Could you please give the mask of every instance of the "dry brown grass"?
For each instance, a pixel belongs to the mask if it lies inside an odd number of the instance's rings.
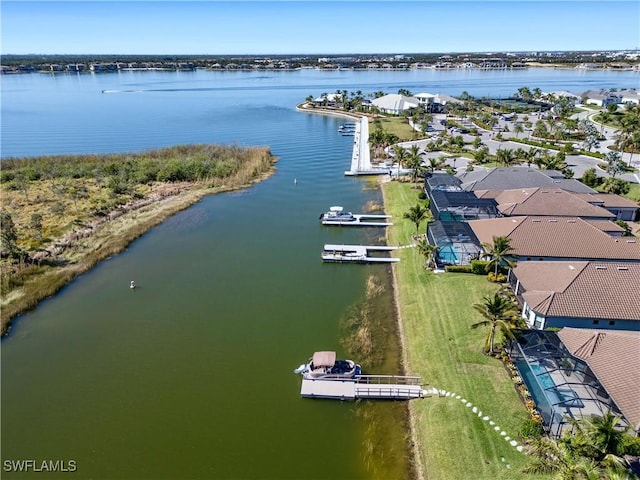
[[[0,322],[1,334],[6,333],[12,318],[36,305],[41,300],[55,293],[66,284],[102,260],[120,252],[132,241],[165,219],[198,201],[205,195],[244,188],[267,177],[275,171],[275,159],[266,148],[247,149],[239,167],[223,178],[206,178],[196,182],[166,183],[156,182],[136,186],[117,196],[98,178],[45,178],[29,182],[27,190],[7,188],[6,182],[0,185],[3,211],[10,213],[16,228],[19,247],[28,254],[30,261],[17,263],[4,257],[0,265],[2,277],[3,296],[1,301]],[[41,230],[35,229],[32,220],[34,214],[41,215]]]

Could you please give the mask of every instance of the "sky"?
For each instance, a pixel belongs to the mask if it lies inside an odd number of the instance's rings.
[[[609,1],[587,0],[472,1],[387,1],[383,0],[329,1],[206,1],[62,1],[0,0],[1,54],[114,54],[231,55],[385,53],[415,53],[597,50],[629,50],[640,48],[640,0]]]

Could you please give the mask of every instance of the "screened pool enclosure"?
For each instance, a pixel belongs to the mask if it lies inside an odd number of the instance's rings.
[[[621,415],[620,411],[593,373],[586,362],[570,354],[555,332],[535,330],[514,330],[517,339],[509,344],[508,352],[544,421],[545,428],[550,435],[559,438],[565,428],[570,428],[569,418],[578,419],[594,415],[601,416],[610,411],[615,415]]]

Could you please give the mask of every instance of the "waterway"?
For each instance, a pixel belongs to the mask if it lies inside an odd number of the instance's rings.
[[[208,197],[144,235],[121,254],[106,261],[21,318],[2,342],[2,460],[75,460],[77,478],[162,479],[406,478],[409,473],[402,403],[355,403],[301,399],[294,369],[316,349],[334,349],[344,354],[344,323],[365,300],[367,278],[374,273],[388,287],[387,266],[323,265],[319,257],[323,243],[355,243],[376,241],[378,232],[321,227],[316,218],[331,205],[340,204],[351,210],[363,210],[368,202],[381,202],[380,193],[372,182],[342,175],[350,163],[352,138],[337,134],[340,119],[297,112],[294,106],[307,96],[344,89],[363,92],[408,90],[495,97],[514,93],[521,86],[539,87],[544,91],[637,86],[638,75],[631,72],[582,72],[535,69],[521,72],[316,72],[127,72],[99,75],[19,75],[2,77],[2,157],[32,155],[136,151],[181,143],[235,143],[241,145],[268,145],[279,159],[275,176],[245,191]],[[398,355],[388,288],[374,309],[389,335],[376,341],[385,354],[377,368],[396,370]],[[3,478],[29,477],[4,471]],[[131,279],[140,287],[133,292],[128,288]]]

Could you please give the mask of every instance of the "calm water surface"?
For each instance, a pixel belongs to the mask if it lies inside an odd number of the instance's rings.
[[[380,194],[368,181],[342,176],[349,165],[352,139],[336,134],[340,119],[295,112],[294,105],[306,97],[340,89],[395,92],[399,88],[419,91],[496,96],[511,94],[524,84],[545,91],[638,86],[638,74],[627,72],[590,72],[531,70],[519,72],[241,72],[130,72],[100,75],[23,75],[2,77],[2,156],[136,151],[181,143],[210,142],[269,146],[280,159],[277,173],[267,181],[241,192],[208,197],[139,238],[122,254],[107,260],[20,319],[2,345],[2,459],[76,460],[76,478],[150,479],[171,478],[287,479],[402,478],[408,475],[401,404],[383,403],[372,405],[300,399],[300,379],[291,372],[316,349],[340,349],[340,324],[355,303],[363,301],[366,277],[371,273],[386,274],[379,266],[324,265],[318,257],[324,243],[374,242],[376,235],[367,231],[322,228],[317,221],[319,213],[335,203],[360,211],[368,201],[380,201]],[[394,338],[379,347],[388,352],[386,368],[394,369],[398,354]],[[379,307],[382,316],[391,316],[388,305]],[[140,288],[133,292],[127,287],[133,278]],[[3,478],[28,477],[4,473]]]

